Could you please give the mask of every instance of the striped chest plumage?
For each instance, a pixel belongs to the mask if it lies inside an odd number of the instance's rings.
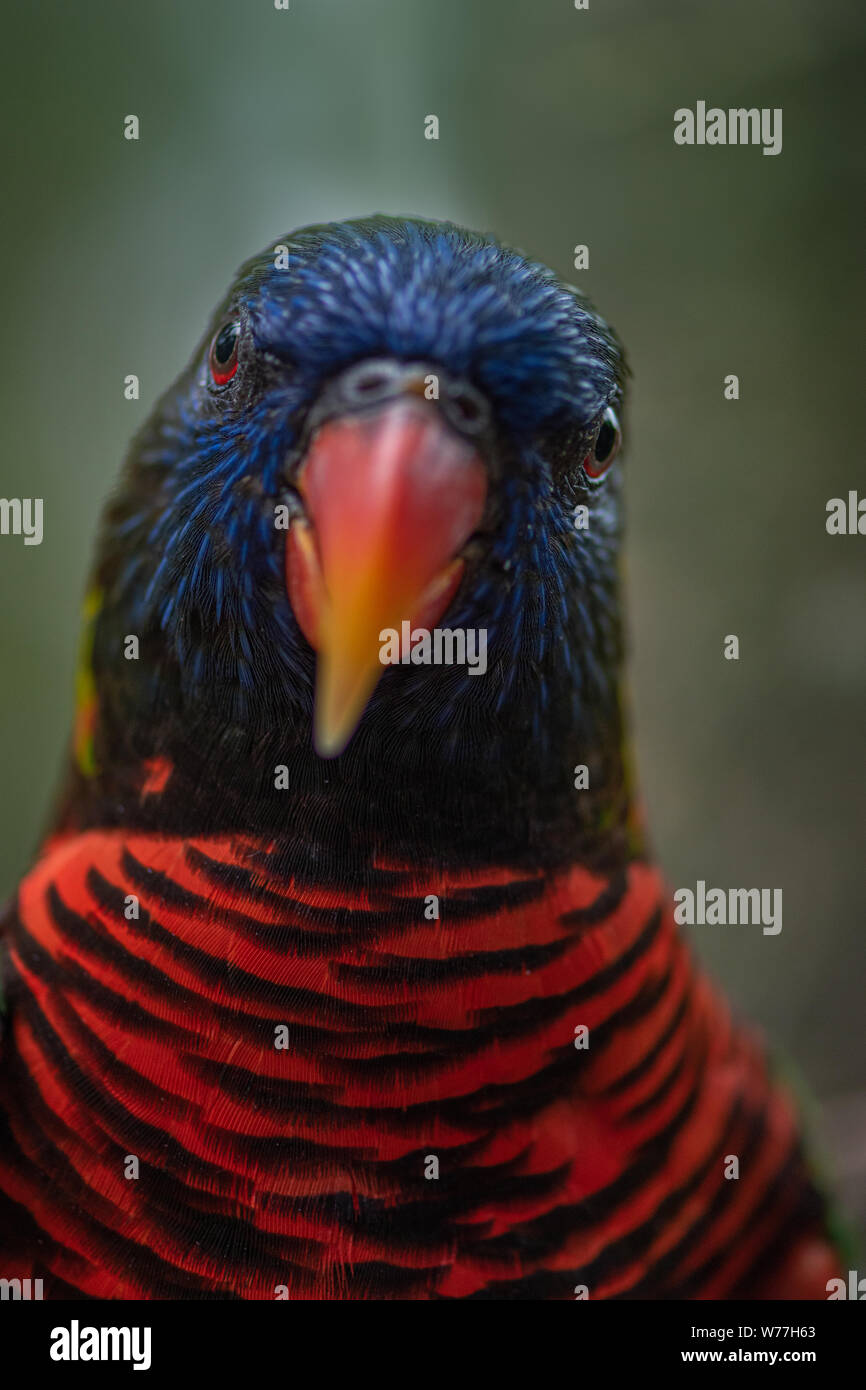
[[[11,1200],[21,1272],[44,1276],[55,1291],[114,1297],[367,1298],[569,1298],[584,1284],[592,1297],[719,1297],[738,1291],[758,1252],[774,1256],[820,1212],[800,1156],[790,1103],[770,1085],[758,1045],[735,1028],[678,939],[656,872],[641,861],[610,877],[579,868],[544,877],[499,870],[439,876],[379,862],[352,891],[294,879],[279,845],[224,838],[179,839],[113,830],[59,838],[23,884],[10,930],[6,988],[11,1017],[2,1070],[0,1186]],[[739,1159],[739,1180],[725,1176],[728,1156]]]

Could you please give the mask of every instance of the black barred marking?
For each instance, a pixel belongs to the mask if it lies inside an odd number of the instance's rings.
[[[407,1052],[385,1054],[371,1058],[334,1059],[335,1075],[353,1071],[395,1084],[401,1081],[421,1078],[447,1062],[469,1045],[477,1052],[486,1046],[539,1034],[546,1025],[552,1023],[575,1006],[606,992],[650,950],[661,928],[663,920],[661,909],[656,909],[634,943],[618,960],[583,983],[564,993],[533,998],[515,1004],[481,1008],[476,1027],[463,1030],[436,1029],[430,1026],[393,1023],[389,1025],[389,1037],[397,1041],[417,1043],[425,1048],[423,1053]]]
[[[151,1161],[168,1162],[178,1171],[188,1173],[197,1164],[204,1170],[214,1167],[181,1145],[168,1132],[136,1116],[106,1091],[93,1074],[86,1072],[72,1057],[62,1040],[45,1017],[31,995],[21,1007],[45,1055],[65,1078],[79,1101],[105,1120],[116,1142],[133,1144],[137,1153],[150,1155]],[[329,1165],[339,1166],[351,1159],[360,1171],[371,1157],[365,1150],[316,1143],[296,1136],[269,1136],[241,1135],[211,1125],[211,1131],[220,1137],[227,1151],[238,1158],[274,1172],[287,1163],[316,1172]],[[180,1099],[158,1089],[112,1055],[81,1022],[76,1021],[76,1030],[91,1046],[100,1063],[96,1076],[114,1075],[126,1079],[138,1094],[150,1097],[153,1103],[162,1102],[175,1117],[183,1116],[188,1108]]]
[[[143,1162],[136,1191],[145,1198],[144,1207],[161,1228],[171,1229],[175,1238],[208,1251],[213,1240],[248,1248],[253,1238],[262,1245],[260,1260],[267,1257],[267,1247],[271,1247],[275,1278],[281,1269],[285,1278],[287,1257],[307,1255],[321,1243],[309,1237],[281,1236],[278,1241],[267,1233],[250,1233],[251,1224],[227,1213],[238,1206],[237,1182],[231,1171],[213,1168],[191,1154],[181,1178],[161,1163],[158,1152]],[[87,1187],[62,1150],[55,1145],[49,1134],[70,1135],[66,1125],[48,1107],[37,1090],[30,1093],[27,1107],[21,1110],[21,1122],[46,1160],[39,1170],[42,1177],[60,1187],[73,1207],[104,1222],[112,1216],[114,1208]],[[11,1074],[13,1085],[25,1088],[28,1078],[16,1057]],[[126,1136],[120,1144],[108,1136],[115,1149],[115,1162],[120,1173],[128,1144]],[[250,1201],[256,1195],[253,1186],[248,1183]],[[216,1257],[220,1250],[215,1246],[212,1252]],[[93,1122],[99,1112],[90,1115]]]
[[[480,1203],[507,1207],[513,1202],[554,1196],[567,1178],[568,1164],[540,1173],[526,1174],[519,1171],[526,1156],[525,1151],[504,1163],[478,1169],[455,1167],[442,1173],[437,1182],[427,1182],[422,1175],[421,1151],[399,1160],[405,1185],[399,1201],[340,1190],[308,1196],[290,1197],[258,1190],[259,1206],[273,1213],[315,1220],[335,1230],[342,1229],[348,1234],[373,1236],[393,1250],[442,1249],[452,1258],[455,1250],[474,1250],[479,1233],[491,1225],[465,1222]],[[449,1162],[459,1155],[449,1150]]]
[[[89,1191],[84,1191],[84,1208],[76,1207],[76,1217],[90,1234],[92,1242],[99,1251],[100,1265],[116,1273],[119,1282],[134,1267],[142,1283],[161,1289],[163,1297],[200,1297],[206,1294],[208,1283],[165,1260],[149,1246],[132,1241],[102,1222],[93,1214]],[[32,1174],[46,1189],[53,1179],[49,1172],[36,1169],[19,1148],[4,1117],[0,1112],[0,1154],[19,1175]],[[47,1232],[43,1232],[40,1241],[41,1246],[56,1244]],[[218,1297],[232,1297],[231,1293],[219,1291]]]
[[[468,920],[472,918],[493,915],[537,901],[542,898],[548,886],[548,881],[542,878],[528,878],[502,884],[479,885],[474,887],[457,888],[444,895],[449,920]]]
[[[387,898],[397,895],[399,888],[409,883],[412,875],[410,870],[376,866],[372,861],[371,850],[358,853],[349,832],[342,844],[329,843],[333,835],[333,822],[329,813],[325,813],[331,833],[325,842],[313,843],[309,821],[301,834],[281,833],[275,848],[266,849],[243,842],[244,857],[252,866],[249,872],[243,866],[227,864],[222,860],[208,856],[196,844],[187,844],[186,853],[191,867],[207,865],[217,876],[230,875],[222,881],[236,883],[245,896],[257,897],[262,886],[259,880],[268,878],[314,895],[326,884],[338,884],[346,891],[359,897],[366,893],[380,894]],[[242,877],[248,872],[250,876],[248,880]],[[235,870],[241,877],[235,879]]]
[[[631,947],[620,958],[591,979],[566,992],[481,1011],[479,1027],[463,1030],[433,1029],[396,1019],[394,1006],[360,1005],[293,986],[290,1003],[295,1016],[320,1017],[323,1010],[344,1028],[336,1030],[342,1038],[345,1029],[358,1028],[375,1020],[388,1026],[389,1037],[395,1042],[425,1044],[424,1054],[395,1052],[370,1058],[334,1059],[335,1072],[348,1067],[365,1074],[422,1075],[470,1047],[476,1052],[490,1043],[535,1033],[574,1006],[604,992],[628,972],[653,943],[663,920],[658,907]],[[76,947],[114,966],[120,974],[177,1004],[179,995],[198,1001],[198,996],[153,965],[127,951],[105,932],[97,932],[86,919],[68,908],[53,884],[48,895],[53,921]],[[279,987],[232,964],[226,963],[182,942],[142,909],[139,919],[129,922],[130,934],[146,936],[199,978],[238,998],[238,1005],[277,994]],[[312,1034],[333,1039],[332,1029],[314,1029],[303,1019],[308,1045]],[[255,1038],[262,1039],[261,1022],[255,1026]],[[246,996],[238,991],[240,983],[248,987]]]
[[[681,1186],[665,1196],[651,1218],[608,1245],[592,1263],[560,1273],[545,1271],[517,1280],[493,1281],[470,1297],[479,1300],[571,1297],[574,1285],[586,1285],[590,1290],[618,1274],[644,1256],[665,1225],[701,1186],[716,1165],[721,1174],[721,1162],[744,1115],[742,1098],[732,1105],[722,1134],[706,1159]],[[494,1247],[504,1263],[522,1249],[533,1259],[550,1258],[573,1231],[589,1231],[595,1223],[608,1218],[660,1171],[668,1149],[658,1138],[639,1165],[586,1203],[557,1209],[514,1229],[506,1236],[484,1248],[489,1255]],[[764,1117],[758,1116],[752,1121],[753,1137],[749,1142],[749,1150],[763,1136]],[[682,1242],[681,1259],[704,1232],[693,1235],[691,1229]],[[660,1287],[654,1271],[646,1278],[651,1287]],[[716,1203],[705,1217],[709,1222],[717,1219]],[[638,1297],[636,1287],[621,1297]],[[729,1195],[719,1188],[720,1196],[729,1201]]]
[[[624,1003],[607,1019],[593,1026],[592,1033],[592,1046],[597,1053],[611,1043],[617,1035],[641,1022],[668,998],[672,982],[673,964],[669,963],[666,968],[655,977],[648,978],[640,984],[632,998]]]
[[[666,1075],[651,1094],[625,1111],[623,1117],[624,1121],[633,1123],[659,1107],[682,1076],[688,1064],[699,1076],[702,1072],[709,1048],[707,1041],[695,1046],[691,1046],[692,1040],[686,1038],[679,1055]]]
[[[189,1016],[196,1018],[199,1027],[191,1030],[147,1010],[136,1001],[130,1000],[88,974],[80,964],[70,959],[56,960],[43,950],[28,933],[22,922],[15,931],[15,945],[30,971],[52,986],[68,994],[76,994],[112,1023],[128,1027],[145,1038],[154,1037],[167,1043],[181,1044],[196,1036],[203,1022],[217,1021],[247,1042],[262,1046],[263,1019],[255,1015],[247,1015],[225,1006],[195,998],[195,1011],[189,1010]],[[163,991],[153,991],[155,997],[177,1004],[184,996],[184,990],[168,980]],[[323,1041],[335,1035],[323,1034]],[[307,1026],[305,1033],[309,1036],[312,1030]],[[274,1020],[265,1020],[271,1026]]]
[[[125,845],[121,858],[121,867],[124,874],[138,887],[147,889],[148,893],[171,907],[190,910],[193,916],[208,906],[206,901],[196,894],[178,884],[167,873],[140,862]]]
[[[400,1204],[367,1198],[360,1201],[359,1208],[369,1223],[369,1230],[381,1238],[387,1231],[389,1243],[410,1246],[422,1238],[423,1229],[428,1230],[424,1245],[431,1244],[431,1232],[439,1231],[438,1244],[444,1239],[462,1252],[475,1249],[476,1227],[463,1221],[480,1205],[505,1211],[513,1204],[526,1202],[534,1198],[552,1199],[568,1179],[571,1163],[538,1173],[525,1173],[520,1170],[528,1155],[525,1149],[512,1159],[499,1164],[461,1168],[451,1165],[455,1151],[449,1151],[449,1165],[443,1165],[437,1182],[426,1182],[423,1177],[423,1152],[408,1155],[391,1166],[402,1175],[404,1182]],[[403,1234],[403,1222],[408,1222],[413,1233],[408,1241]],[[358,1229],[357,1217],[353,1224]]]
[[[422,1269],[398,1266],[380,1261],[362,1261],[342,1266],[340,1282],[347,1293],[362,1297],[368,1294],[375,1299],[387,1298],[408,1299],[431,1292],[447,1267],[447,1261],[443,1260],[441,1264]]]
[[[22,1177],[29,1170],[39,1173],[40,1177],[64,1192],[74,1209],[90,1210],[97,1220],[109,1219],[112,1210],[110,1202],[97,1193],[92,1195],[85,1179],[74,1166],[66,1151],[81,1139],[48,1104],[38,1086],[31,1086],[29,1075],[17,1054],[9,1059],[9,1091],[27,1097],[27,1105],[20,1107],[16,1117],[16,1129],[27,1136],[38,1161],[23,1153],[4,1116],[4,1145],[15,1149],[15,1162],[10,1164]],[[122,1171],[123,1153],[120,1146],[115,1146],[118,1172]],[[89,1120],[102,1134],[106,1134],[95,1117],[89,1115]],[[31,1000],[30,1009],[38,1007]],[[106,1135],[112,1146],[115,1141]]]
[[[432,1189],[423,1183],[423,1152],[417,1151],[395,1160],[369,1165],[361,1153],[282,1138],[273,1140],[250,1138],[243,1151],[258,1162],[268,1155],[276,1159],[276,1172],[287,1162],[309,1166],[320,1173],[330,1159],[339,1163],[351,1157],[356,1172],[390,1171],[408,1194],[414,1187],[424,1189],[426,1201],[410,1201],[395,1209],[386,1203],[365,1203],[363,1210],[370,1219],[370,1233],[388,1241],[408,1250],[417,1239],[420,1225],[438,1233],[434,1245],[443,1242],[442,1224],[470,1214],[480,1201],[506,1207],[511,1203],[553,1193],[568,1176],[570,1164],[550,1172],[526,1174],[519,1171],[526,1154],[519,1154],[506,1163],[478,1168],[462,1167],[478,1147],[472,1143],[448,1150],[448,1160],[455,1168]],[[116,1147],[119,1168],[125,1152],[132,1148],[148,1163],[159,1165],[159,1183],[173,1170],[187,1178],[198,1172],[204,1181],[210,1166],[181,1146],[166,1133],[136,1117],[103,1091],[94,1078],[81,1070],[31,997],[23,1011],[42,1049],[59,1073],[65,1076],[79,1101],[89,1100],[94,1114],[106,1119]],[[88,1042],[102,1067],[113,1059],[99,1055],[101,1045],[90,1035]],[[164,1197],[156,1214],[171,1212],[173,1201]],[[130,1069],[113,1060],[114,1075],[124,1076]],[[139,1089],[148,1087],[135,1073],[131,1074]],[[351,1224],[357,1231],[360,1217],[353,1211]],[[409,1233],[403,1231],[404,1221],[408,1223]]]
[[[264,1077],[245,1068],[197,1059],[189,1060],[194,1069],[228,1094],[288,1120],[304,1117],[336,1125],[364,1120],[398,1134],[439,1121],[460,1129],[489,1130],[496,1121],[506,1122],[509,1117],[528,1117],[557,1097],[568,1094],[581,1083],[585,1067],[616,1039],[624,1028],[634,1025],[659,1006],[670,986],[670,970],[656,980],[647,983],[621,1011],[592,1030],[593,1052],[574,1049],[572,1039],[564,1042],[551,1062],[529,1076],[513,1083],[488,1084],[468,1094],[407,1105],[396,1092],[391,1106],[353,1106],[332,1098],[339,1094],[336,1087]],[[681,1018],[684,1012],[681,1004],[675,1017]]]
[[[66,995],[73,993],[84,999],[112,1023],[147,1037],[155,1036],[169,1044],[180,1046],[196,1036],[198,1032],[149,1012],[136,1000],[121,994],[93,978],[75,961],[68,958],[56,959],[41,947],[29,934],[19,918],[10,932],[10,937],[28,971],[44,983]],[[10,961],[10,999],[22,992],[30,992],[14,963]]]
[[[85,918],[68,907],[53,882],[47,892],[47,903],[52,920],[62,937],[67,939],[71,949],[79,950],[115,968],[121,976],[140,988],[144,987],[165,998],[177,1000],[179,994],[189,993],[190,1004],[196,998],[157,967],[128,951],[104,930],[98,930]]]
[[[337,1128],[363,1121],[388,1134],[403,1135],[427,1129],[433,1134],[439,1124],[476,1134],[487,1134],[517,1117],[527,1118],[577,1087],[588,1054],[576,1052],[569,1043],[566,1051],[538,1071],[516,1082],[485,1085],[467,1094],[408,1104],[396,1093],[390,1106],[368,1104],[359,1106],[340,1101],[337,1087],[262,1076],[232,1065],[192,1058],[189,1065],[200,1075],[228,1095],[285,1120],[306,1120]]]
[[[123,1132],[122,1144],[134,1143],[140,1153],[154,1154],[161,1146],[162,1160],[185,1172],[198,1165],[205,1173],[211,1166],[177,1143],[170,1135],[135,1116],[112,1097],[72,1059],[69,1052],[31,995],[20,1005],[39,1043],[58,1071],[66,1077],[81,1101],[87,1096],[96,1104],[96,1113],[110,1121],[110,1132]],[[371,1171],[406,1171],[407,1180],[422,1169],[423,1153],[371,1164],[369,1154],[363,1149],[330,1146],[295,1137],[261,1137],[241,1135],[219,1130],[228,1149],[242,1145],[242,1156],[265,1166],[290,1162],[298,1166],[338,1166],[351,1158],[360,1173],[369,1166]],[[75,1031],[97,1057],[99,1077],[110,1073],[128,1081],[135,1093],[163,1105],[176,1116],[184,1109],[178,1099],[154,1086],[133,1069],[113,1057],[79,1019],[71,1021]],[[461,1174],[463,1184],[488,1183],[498,1170],[491,1166]],[[451,1158],[467,1159],[479,1149],[474,1141],[449,1148]],[[521,1184],[528,1189],[547,1178],[533,1175],[521,1177]],[[499,1168],[502,1172],[513,1167],[517,1159]]]
[[[671,1020],[652,1048],[648,1050],[641,1060],[621,1076],[598,1092],[599,1096],[610,1098],[623,1093],[629,1089],[651,1070],[658,1058],[681,1028],[692,1006],[691,977],[688,975],[684,983],[681,997]],[[594,1036],[599,1032],[595,1029]]]
[[[559,921],[562,926],[569,928],[594,926],[604,921],[615,913],[622,903],[628,891],[629,882],[626,870],[619,870],[613,875],[594,901],[585,907],[570,910],[560,915]]]
[[[355,938],[366,937],[372,928],[386,929],[405,925],[410,917],[411,901],[398,899],[395,911],[355,909],[340,907],[319,907],[287,894],[281,894],[256,883],[253,871],[210,858],[197,849],[188,846],[185,855],[190,867],[209,881],[228,888],[240,896],[266,905],[283,914],[295,916],[301,921],[321,927],[331,938],[349,933]],[[126,849],[123,860],[123,867],[133,881],[151,890],[150,875],[156,872],[141,864]],[[310,933],[310,941],[321,946],[321,932],[318,938]],[[302,930],[287,924],[280,930]],[[212,899],[197,899],[205,902],[211,907]],[[230,912],[217,906],[217,912]],[[271,931],[270,924],[257,923],[265,926]]]
[[[370,983],[380,985],[409,983],[429,985],[481,978],[491,975],[528,973],[540,969],[564,954],[575,945],[568,936],[543,945],[532,945],[497,951],[481,951],[441,958],[425,957],[381,956],[368,965],[341,963],[336,972],[339,979],[358,984]]]
[[[217,1168],[198,1159],[163,1130],[141,1120],[118,1102],[75,1061],[31,994],[17,1005],[26,1019],[43,1054],[58,1076],[62,1076],[78,1103],[99,1122],[100,1126],[113,1142],[120,1146],[130,1145],[133,1151],[152,1162],[170,1164],[179,1172],[189,1172],[196,1163],[204,1170],[219,1172]],[[115,1060],[103,1047],[103,1052],[113,1071],[116,1064]]]
[[[279,954],[316,958],[327,957],[333,954],[335,938],[341,942],[369,940],[370,921],[361,914],[352,914],[355,919],[352,923],[346,922],[337,929],[339,910],[314,909],[323,913],[323,921],[335,926],[334,932],[308,931],[290,922],[270,923],[223,905],[211,898],[195,897],[196,913],[225,924],[241,939]],[[87,885],[96,903],[119,920],[124,918],[126,890],[114,885],[94,867],[87,874]],[[150,884],[130,875],[137,888],[150,888]],[[141,906],[140,912],[148,910]]]
[[[629,972],[632,968],[651,948],[662,927],[663,915],[660,908],[656,908],[632,945],[613,963],[599,971],[589,979],[560,995],[548,996],[544,999],[510,1006],[497,1006],[481,1010],[482,1028],[495,1031],[496,1036],[512,1036],[511,1029],[515,1027],[518,1032],[524,1031],[531,1019],[536,1026],[540,1020],[548,1021],[560,1015],[574,1005],[583,1003],[606,993]]]
[[[210,858],[193,845],[186,849],[186,859],[191,868],[249,898],[265,903],[281,911],[290,911],[303,920],[317,922],[340,931],[356,927],[361,920],[367,932],[371,926],[388,929],[424,925],[424,898],[397,894],[396,889],[407,881],[409,875],[371,868],[358,885],[360,891],[389,898],[391,910],[373,909],[321,908],[299,899],[276,893],[257,882],[256,871]],[[445,902],[449,921],[471,920],[521,906],[541,898],[548,886],[546,878],[538,877],[505,883],[453,889],[439,894],[441,906]],[[305,885],[314,891],[320,886],[320,879],[308,879]],[[294,882],[300,882],[295,875],[290,875]],[[146,868],[139,864],[139,873]]]
[[[514,1225],[510,1231],[485,1245],[485,1255],[495,1256],[506,1262],[523,1252],[538,1260],[555,1253],[569,1236],[578,1231],[586,1232],[609,1221],[626,1202],[639,1193],[648,1182],[659,1174],[668,1157],[670,1147],[695,1104],[698,1090],[694,1088],[669,1124],[634,1155],[630,1167],[617,1179],[585,1201],[556,1207],[540,1216]],[[711,1168],[712,1155],[698,1171],[700,1175],[679,1189],[684,1201]],[[724,1132],[717,1144],[717,1152],[721,1153],[738,1111],[736,1103],[729,1113]]]
[[[714,1276],[733,1253],[728,1242],[697,1266],[687,1279],[674,1281],[673,1276],[678,1264],[704,1240],[712,1237],[712,1228],[739,1194],[739,1182],[723,1180],[718,1187],[712,1205],[670,1252],[657,1262],[658,1275],[668,1284],[667,1298],[691,1298]],[[757,1220],[764,1202],[771,1202],[788,1183],[800,1157],[798,1143],[794,1141],[780,1168],[774,1171],[766,1185],[751,1194],[750,1214]],[[765,1136],[766,1116],[756,1115],[752,1119],[746,1140],[738,1149],[742,1170],[746,1171]],[[628,1290],[630,1298],[655,1297],[656,1279],[645,1278]],[[745,1220],[745,1233],[748,1234],[748,1216]],[[804,1181],[801,1167],[799,1181]]]
[[[73,960],[55,961],[30,936],[22,922],[18,922],[16,945],[32,972],[67,992],[73,990],[107,1018],[125,1025],[128,1017],[140,1026],[141,1033],[179,1039],[188,1036],[182,1026],[160,1018],[93,978]],[[282,1019],[255,1015],[193,995],[166,976],[159,976],[165,982],[160,989],[151,988],[154,996],[176,1005],[188,998],[191,1015],[193,1002],[199,1024],[212,1020],[219,1022],[224,1031],[269,1052],[273,1045],[273,1026]],[[331,1051],[337,1043],[348,1050],[369,1043],[371,1035],[369,1029],[324,1029],[305,1021],[293,1035],[293,1052],[300,1056],[317,1058],[330,1067],[333,1079],[327,1090],[338,1086],[346,1068],[364,1070],[367,1059],[360,1057],[339,1057]],[[429,1029],[410,1023],[388,1023],[388,1036],[425,1048],[434,1035],[450,1045],[429,1056],[436,1066],[451,1065],[455,1055],[467,1055],[464,1044],[475,1035],[472,1030]],[[421,1068],[427,1054],[418,1053],[382,1054],[371,1061],[385,1065],[390,1061],[409,1070],[416,1061]],[[89,945],[91,930],[82,918],[82,944]]]
[[[227,962],[181,940],[165,928],[144,909],[140,909],[140,917],[128,923],[130,936],[140,936],[162,947],[170,957],[199,979],[237,998],[239,1005],[271,998],[275,1004],[284,987],[245,970],[233,962]],[[191,1001],[198,1001],[200,996],[155,966],[123,948],[108,934],[96,931],[87,921],[64,903],[54,884],[48,892],[52,918],[60,931],[95,958],[108,962],[133,980],[177,1001],[178,993],[187,994]],[[319,994],[293,985],[290,993],[292,1010],[298,1014],[319,1017],[323,1010],[337,1022],[357,1027],[376,1021],[384,1024],[395,1010],[387,1006],[353,1004],[336,996]]]
[[[413,1188],[423,1190],[427,1200],[405,1200],[400,1206],[366,1199],[343,1207],[343,1217],[356,1232],[361,1230],[397,1250],[409,1251],[416,1246],[449,1247],[460,1231],[443,1234],[452,1221],[471,1213],[481,1200],[507,1206],[514,1200],[524,1201],[554,1192],[567,1176],[569,1165],[541,1174],[520,1173],[525,1152],[502,1164],[478,1169],[457,1167],[432,1188],[422,1181],[422,1153],[412,1153],[397,1161],[377,1165],[383,1170],[394,1169],[408,1197]],[[174,1238],[187,1241],[215,1259],[228,1258],[228,1250],[256,1246],[255,1262],[249,1266],[250,1275],[270,1266],[275,1281],[300,1272],[286,1265],[286,1240],[271,1239],[240,1219],[228,1217],[211,1208],[199,1214],[189,1211],[190,1188],[174,1180],[164,1165],[148,1170],[148,1165],[157,1162],[156,1152],[145,1158],[141,1191],[147,1199],[146,1209],[161,1224],[168,1218]],[[75,1093],[80,1095],[89,1083],[73,1064],[63,1063],[64,1049],[32,1000],[29,1022],[71,1080]],[[122,1115],[126,1131],[116,1151],[119,1172],[128,1146],[149,1153],[140,1140],[149,1126],[124,1111]],[[53,1155],[49,1167],[55,1175],[65,1169],[72,1179],[64,1187],[73,1203],[88,1207],[87,1192],[63,1156]],[[184,1175],[205,1174],[207,1165],[185,1151]],[[96,1113],[119,1112],[118,1105],[96,1092]],[[449,1164],[470,1157],[473,1145],[449,1152]],[[310,1248],[310,1241],[288,1241],[289,1248],[295,1246],[299,1256]],[[287,1160],[293,1162],[292,1146],[280,1141]],[[103,1231],[103,1223],[90,1211],[92,1228]],[[175,1142],[163,1136],[163,1150],[169,1149]],[[201,1201],[201,1189],[197,1187],[195,1200]],[[363,1165],[355,1164],[356,1171],[363,1172]],[[38,1136],[46,1143],[43,1129]],[[259,1143],[250,1146],[259,1152]]]
[[[26,1267],[34,1252],[39,1252],[39,1260],[34,1260],[32,1278],[44,1278],[44,1298],[70,1297],[86,1299],[91,1296],[74,1290],[69,1294],[52,1291],[69,1287],[50,1272],[47,1262],[53,1259],[64,1247],[52,1238],[51,1234],[42,1228],[27,1208],[7,1195],[0,1185],[0,1227],[4,1265],[9,1270],[19,1261]],[[7,1116],[0,1110],[0,1174],[6,1168],[22,1175],[26,1172],[26,1161],[11,1136]]]
[[[424,1051],[392,1052],[370,1057],[329,1057],[329,1067],[335,1082],[340,1075],[360,1074],[390,1077],[396,1082],[429,1074],[496,1041],[532,1034],[579,1002],[614,982],[652,944],[662,919],[657,911],[621,962],[565,994],[532,1000],[491,1012],[497,1015],[475,1029],[436,1029],[407,1022],[388,1021],[388,1036],[394,1044],[410,1044]],[[185,995],[201,1009],[225,1020],[226,1025],[258,1046],[270,1046],[271,1038],[264,1039],[261,1019],[221,1005],[206,1003],[153,966],[131,955],[104,933],[97,933],[84,918],[68,909],[53,888],[50,903],[57,926],[79,947],[112,964],[122,976],[139,976],[157,996],[177,1004]],[[317,1055],[333,1046],[335,1040],[348,1047],[354,1038],[350,1030],[326,1030],[305,1022],[295,1041],[295,1050],[304,1055]],[[199,953],[182,945],[144,911],[140,920],[129,924],[132,929],[165,941],[175,955],[200,965]],[[317,1014],[322,996],[292,990],[292,1006],[305,1005],[310,1014]],[[377,1010],[348,1006],[347,1010],[356,1026]],[[633,999],[634,1016],[652,1005],[652,994]],[[105,987],[90,981],[89,997],[106,999]],[[227,971],[216,968],[215,977],[227,988]],[[77,986],[87,988],[85,974],[78,970]],[[149,1026],[152,1015],[142,1010],[142,1026]],[[629,1022],[629,1014],[621,1008],[616,1018]],[[597,1040],[604,1037],[602,1024],[594,1030]],[[654,986],[660,996],[664,988],[663,979]],[[357,1041],[370,1036],[367,1030],[357,1033]],[[262,986],[258,976],[249,978]]]

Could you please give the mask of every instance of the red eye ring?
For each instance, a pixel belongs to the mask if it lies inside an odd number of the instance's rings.
[[[240,334],[240,323],[233,321],[222,326],[212,342],[209,355],[209,364],[213,382],[221,387],[233,378],[238,368],[238,346]]]
[[[587,477],[593,481],[598,481],[604,476],[612,464],[619,450],[622,440],[621,430],[618,418],[612,407],[608,406],[605,411],[592,450],[583,460],[583,467]]]

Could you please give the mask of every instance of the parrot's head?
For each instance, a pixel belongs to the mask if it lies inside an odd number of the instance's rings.
[[[437,785],[442,804],[480,781],[495,796],[503,779],[576,800],[574,768],[581,763],[598,790],[619,791],[621,634],[616,572],[620,524],[620,447],[625,366],[616,338],[579,292],[524,256],[452,225],[379,217],[301,230],[246,264],[212,319],[187,371],[159,404],[134,445],[101,537],[92,646],[95,766],[164,756],[196,783],[204,756],[227,762],[234,788],[242,766],[287,766],[289,778],[312,794],[330,784],[351,785],[372,806],[385,785],[381,773]],[[602,798],[583,795],[599,818]]]

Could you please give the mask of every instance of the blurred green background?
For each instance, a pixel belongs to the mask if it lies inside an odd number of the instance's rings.
[[[628,473],[632,679],[639,763],[657,848],[672,885],[782,887],[785,928],[774,938],[749,928],[696,928],[694,942],[734,997],[797,1061],[824,1105],[824,1132],[853,1209],[866,1216],[866,1038],[863,1031],[866,628],[866,538],[826,536],[825,502],[866,482],[862,458],[862,210],[859,205],[866,21],[861,0],[592,1],[586,13],[563,0],[293,0],[284,14],[268,0],[93,0],[74,5],[36,1],[5,11],[0,101],[3,111],[2,495],[45,498],[45,539],[40,548],[0,536],[1,891],[11,891],[32,854],[55,782],[69,723],[79,601],[98,513],[132,432],[186,360],[239,262],[296,225],[385,210],[455,219],[518,245],[588,291],[627,345],[634,374]],[[784,108],[784,151],[774,159],[755,148],[678,148],[673,141],[673,110],[707,104]],[[140,142],[121,138],[126,113],[141,117]],[[740,662],[722,660],[725,634],[739,634]],[[140,375],[141,401],[123,400],[123,377]],[[723,400],[723,377],[739,374],[741,400]],[[574,244],[589,244],[590,269],[572,269]],[[424,116],[440,117],[440,141],[423,140]]]

